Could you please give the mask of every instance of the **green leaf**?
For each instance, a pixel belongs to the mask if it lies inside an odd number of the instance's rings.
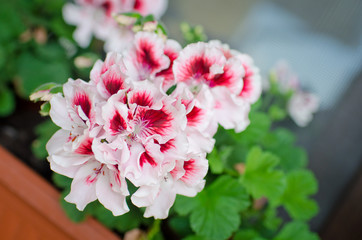
[[[114,227],[116,224],[116,218],[112,213],[112,212],[102,206],[100,203],[94,211],[94,216],[103,224],[107,227],[110,228],[114,228]]]
[[[280,165],[283,169],[284,170],[288,172],[294,170],[300,169],[306,166],[307,162],[307,154],[305,150],[305,149],[299,147],[289,146],[280,146],[279,148],[274,151],[274,153],[278,155],[280,159]]]
[[[47,82],[63,83],[67,80],[70,75],[69,65],[66,61],[54,59],[55,60],[43,60],[28,53],[24,53],[19,57],[17,65],[18,67],[18,72],[20,77],[17,83],[18,90],[21,94],[25,96],[29,96],[38,86]]]
[[[286,110],[282,108],[275,104],[274,104],[269,108],[268,113],[270,117],[273,121],[280,121],[286,118],[287,114]]]
[[[151,14],[148,15],[143,18],[143,22],[151,22],[155,21],[155,19],[153,15]]]
[[[248,191],[254,198],[267,197],[271,201],[273,201],[281,196],[286,186],[285,175],[280,171],[275,169],[276,165],[278,164],[279,160],[276,156],[268,152],[264,152],[258,147],[253,147],[250,151],[247,157],[244,176],[243,175],[241,180],[245,187]]]
[[[194,27],[190,26],[188,23],[184,22],[182,24],[181,22],[180,28],[184,38],[186,45],[192,43],[201,42],[199,41],[203,42],[207,40],[207,36],[205,34],[202,26],[198,25],[197,25]]]
[[[276,208],[269,206],[266,210],[264,214],[263,223],[263,225],[268,229],[276,231],[280,226],[282,222],[282,219],[277,216],[277,213]]]
[[[198,204],[196,198],[192,198],[183,196],[181,195],[177,195],[176,200],[174,206],[175,211],[176,211],[179,215],[184,216],[188,215]]]
[[[172,86],[167,90],[166,94],[169,95],[175,90],[177,85],[176,84]]]
[[[213,174],[218,174],[222,173],[223,169],[223,165],[218,153],[217,148],[214,148],[212,152],[206,156],[209,162],[210,169]]]
[[[287,172],[305,167],[307,163],[307,156],[306,151],[302,148],[294,146],[295,142],[295,135],[290,131],[286,129],[282,128],[278,128],[273,131],[265,135],[262,141],[262,144],[265,148],[267,150],[278,156],[280,160],[280,167]]]
[[[190,226],[190,222],[188,217],[178,216],[174,216],[176,217],[169,218],[168,225],[181,237],[183,237],[187,235],[192,234],[192,230]]]
[[[122,13],[122,15],[138,19],[144,18],[143,17],[140,13],[134,12],[125,12],[127,13]]]
[[[52,178],[52,179],[55,185],[60,188],[66,189],[70,189],[71,184],[72,180],[72,179],[62,175],[58,174],[54,172],[53,171]]]
[[[12,38],[17,37],[21,33],[26,30],[25,29],[24,23],[21,21],[21,17],[19,13],[16,9],[16,5],[10,2],[5,1],[1,1],[3,2],[0,2],[0,30],[1,28],[0,35],[0,42],[6,42],[10,40]]]
[[[147,239],[152,240],[159,240],[163,239],[163,237],[160,231],[161,221],[162,220],[156,219],[153,222],[153,223],[147,234]]]
[[[46,145],[49,140],[54,133],[58,130],[59,130],[59,127],[53,123],[49,118],[48,120],[43,122],[36,126],[34,131],[37,136],[37,138],[33,141],[32,146],[32,151],[35,156],[40,159],[44,159],[48,156],[48,152],[46,150]]]
[[[201,236],[193,235],[192,236],[188,236],[185,238],[182,239],[184,240],[206,240],[208,239]]]
[[[228,146],[224,146],[219,152],[216,147],[213,150],[210,154],[208,154],[207,158],[209,161],[210,168],[212,173],[216,174],[220,174],[223,172],[225,164],[233,151],[233,147]]]
[[[240,226],[240,220],[239,211],[246,209],[250,205],[249,198],[245,190],[237,180],[229,176],[221,176],[215,180],[212,184],[197,195],[191,203],[185,203],[187,210],[182,210],[183,214],[191,212],[190,221],[191,227],[197,234],[210,240],[217,239],[226,239]],[[175,207],[176,211],[180,212],[180,207]]]
[[[280,232],[273,240],[319,240],[319,238],[317,234],[310,232],[308,225],[302,222],[293,222],[286,224]]]
[[[200,201],[203,206],[200,206],[192,212],[190,219],[192,229],[198,234],[207,238],[208,239],[226,239],[231,236],[232,232],[236,230],[240,224],[240,218],[238,214],[235,210],[231,205],[233,202],[227,200],[209,200],[205,197],[200,197]]]
[[[271,124],[271,120],[269,118],[267,114],[260,112],[251,112],[249,117],[250,119],[250,124],[246,129],[246,130],[238,134],[235,134],[234,137],[236,140],[248,146],[250,146],[254,144],[259,143],[268,132],[270,128]]]
[[[121,232],[125,232],[135,228],[137,228],[142,224],[145,219],[139,208],[135,207],[130,201],[127,201],[129,206],[130,210],[129,212],[120,216],[116,217],[116,221],[114,226],[116,230],[120,231]]]
[[[0,69],[4,66],[7,61],[7,50],[6,52],[5,46],[0,46]]]
[[[12,91],[6,87],[1,85],[0,88],[0,117],[2,117],[10,115],[15,109],[15,99],[14,95]]]
[[[65,59],[66,57],[64,50],[61,46],[53,42],[45,45],[37,45],[37,47],[35,49],[35,55],[40,58],[45,60],[56,61]]]
[[[262,141],[262,143],[265,148],[269,150],[273,150],[280,147],[292,146],[295,142],[295,137],[294,133],[293,133],[287,129],[283,128],[278,128],[273,131],[270,132],[265,135]]]
[[[252,229],[244,229],[239,231],[235,234],[233,240],[266,240],[260,236],[258,232]]]
[[[318,188],[316,179],[310,170],[298,170],[291,172],[287,175],[287,186],[285,191],[280,200],[280,203],[282,203],[290,215],[294,219],[303,220],[307,220],[314,216],[318,211],[318,206],[315,201],[309,198],[309,196],[316,193]]]
[[[61,87],[61,85],[57,83],[49,82],[47,83],[45,83],[41,85],[34,90],[34,93],[40,91],[49,90],[49,91],[54,88],[57,87]]]
[[[49,102],[47,102],[43,103],[40,107],[39,114],[44,117],[44,116],[48,116],[50,111],[51,106]]]

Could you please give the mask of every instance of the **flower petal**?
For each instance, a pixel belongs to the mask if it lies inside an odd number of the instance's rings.
[[[82,211],[83,211],[86,205],[91,202],[97,200],[96,191],[96,183],[99,175],[103,166],[102,164],[95,161],[87,163],[78,170],[72,182],[71,186],[71,190],[69,194],[65,198],[65,200],[71,203],[75,203],[77,208]]]
[[[113,190],[113,184],[110,180],[114,174],[111,170],[103,169],[102,174],[100,174],[96,184],[96,195],[99,201],[104,207],[108,209],[112,212],[114,216],[118,216],[123,214],[129,211],[129,209],[126,202],[126,196],[120,193]],[[119,183],[123,184],[126,184],[126,181],[124,179]]]

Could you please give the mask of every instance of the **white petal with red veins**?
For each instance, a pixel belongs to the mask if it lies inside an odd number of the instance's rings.
[[[262,88],[261,77],[259,73],[259,69],[255,66],[251,57],[245,54],[240,54],[236,56],[241,60],[241,61],[245,71],[245,74],[243,78],[243,87],[238,96],[250,103],[255,103],[259,98],[261,94],[262,90]]]
[[[104,207],[108,209],[112,212],[114,216],[118,216],[123,214],[129,211],[129,209],[126,202],[126,195],[123,195],[118,192],[113,191],[113,185],[110,180],[110,179],[114,173],[111,171],[107,169],[102,169],[102,174],[100,174],[96,184],[96,195],[99,201]],[[121,184],[126,184],[126,180],[122,180]]]
[[[147,80],[140,82],[133,82],[132,85],[133,90],[132,90],[127,93],[128,103],[130,105],[140,106],[145,107],[149,107],[150,109],[159,110],[161,109],[163,105],[163,101],[162,101],[165,96],[156,86]]]
[[[86,205],[91,202],[97,200],[96,191],[96,183],[104,165],[96,161],[91,161],[86,164],[79,169],[76,174],[72,182],[71,186],[71,190],[69,194],[65,198],[65,200],[71,203],[75,203],[77,208],[82,211],[83,211]]]
[[[118,67],[124,72],[123,62],[122,55],[118,53],[114,52],[108,52],[105,61],[97,60],[90,73],[90,83],[94,84],[95,85],[99,82],[102,75],[109,70],[112,66],[116,66]]]
[[[125,65],[128,70],[128,74],[132,79],[139,80],[145,80],[154,78],[155,74],[167,68],[170,64],[170,59],[165,55],[163,51],[164,47],[164,43],[162,38],[158,37],[158,35],[154,33],[144,32],[140,32],[136,34],[133,47],[129,50],[126,56],[124,61]]]
[[[127,80],[126,81],[127,76],[123,73],[119,67],[120,66],[112,65],[106,72],[101,75],[100,80],[97,85],[97,89],[100,94],[103,98],[107,99],[114,94],[118,93],[119,90],[123,90],[128,88],[129,84]]]

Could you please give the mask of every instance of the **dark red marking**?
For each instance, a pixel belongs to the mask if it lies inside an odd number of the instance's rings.
[[[195,106],[194,107],[187,115],[187,121],[188,126],[195,126],[201,121],[202,121],[203,110]]]
[[[88,95],[83,92],[79,93],[77,93],[74,98],[73,103],[76,106],[80,106],[85,115],[89,118],[88,119],[90,118],[91,104],[90,100],[88,96]]]
[[[149,93],[145,92],[137,92],[132,96],[132,100],[131,98],[130,103],[135,103],[140,106],[146,106],[151,107],[153,103],[153,99],[150,95]]]
[[[113,117],[110,122],[110,128],[113,134],[114,135],[118,133],[120,133],[124,131],[127,127],[127,123],[126,122],[121,116],[117,110],[115,114]]]
[[[140,157],[140,165],[142,168],[144,164],[147,163],[151,165],[152,167],[156,167],[157,165],[157,164],[154,158],[151,156],[146,152],[144,152]]]
[[[92,146],[93,139],[91,138],[86,138],[88,139],[84,140],[76,150],[75,153],[85,155],[93,155]]]

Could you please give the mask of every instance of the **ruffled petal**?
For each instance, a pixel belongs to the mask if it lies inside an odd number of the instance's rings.
[[[129,209],[126,202],[126,195],[124,195],[120,193],[113,190],[113,184],[114,183],[110,182],[110,179],[114,173],[112,171],[105,169],[103,169],[102,173],[99,177],[96,184],[96,195],[99,201],[104,207],[108,209],[112,212],[114,216],[118,216],[123,214],[129,211]],[[119,183],[122,184],[126,184],[126,181],[124,179]]]
[[[83,211],[86,205],[91,202],[97,200],[96,191],[96,183],[103,167],[103,164],[93,161],[86,164],[79,169],[76,174],[72,182],[71,186],[71,190],[69,194],[65,198],[65,200],[71,203],[74,203],[79,210]]]

